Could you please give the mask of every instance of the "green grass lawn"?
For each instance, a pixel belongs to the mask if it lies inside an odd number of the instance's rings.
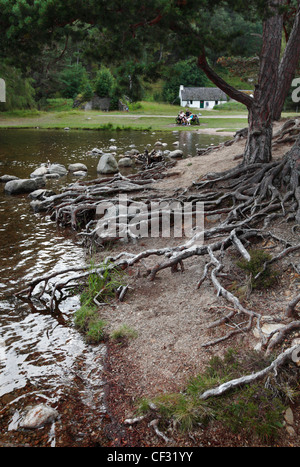
[[[201,127],[218,129],[218,131],[236,131],[247,126],[247,110],[242,107],[234,105],[229,106],[227,110],[225,105],[219,110],[205,111],[201,109],[195,109],[197,113],[201,112],[200,123],[200,127],[196,126],[180,127],[175,125],[175,118],[181,108],[177,106],[152,102],[140,102],[132,105],[128,112],[113,111],[109,112],[93,111],[87,111],[72,109],[65,110],[63,106],[49,111],[27,110],[23,110],[8,112],[0,112],[0,128],[30,128],[53,129],[63,129],[67,127],[71,129],[89,129],[93,130],[110,129],[125,130],[129,129],[134,130],[169,131],[176,129],[183,131],[192,131]]]

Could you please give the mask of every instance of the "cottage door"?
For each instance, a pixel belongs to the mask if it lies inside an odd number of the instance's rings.
[[[203,109],[204,107],[204,102],[202,99],[200,102],[200,109]]]

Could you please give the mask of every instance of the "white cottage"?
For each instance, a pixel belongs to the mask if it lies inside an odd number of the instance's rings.
[[[192,87],[185,87],[182,85],[180,85],[179,95],[180,101],[180,105],[183,107],[187,106],[191,108],[198,108],[206,110],[211,110],[216,105],[222,104],[227,102],[227,96],[223,91],[218,88]]]

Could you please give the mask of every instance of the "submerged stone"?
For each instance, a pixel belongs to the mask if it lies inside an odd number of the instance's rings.
[[[46,423],[50,423],[54,421],[59,416],[58,412],[54,409],[44,404],[39,404],[35,406],[28,406],[26,410],[26,414],[20,423],[20,427],[33,429],[38,428],[46,424]]]

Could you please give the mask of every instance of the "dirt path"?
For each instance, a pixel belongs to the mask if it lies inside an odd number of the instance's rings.
[[[227,324],[217,328],[209,329],[209,324],[219,318],[228,308],[228,303],[216,296],[215,291],[210,281],[206,281],[198,291],[197,283],[202,274],[205,261],[204,257],[193,257],[185,261],[183,273],[172,274],[169,269],[161,271],[153,282],[149,281],[145,274],[146,268],[157,263],[158,259],[152,258],[129,271],[128,282],[130,289],[125,301],[114,307],[104,307],[102,315],[108,322],[108,332],[112,332],[125,324],[136,331],[137,338],[130,340],[124,348],[112,343],[109,346],[109,370],[106,376],[109,382],[108,403],[110,404],[112,417],[120,427],[120,435],[113,445],[150,446],[167,445],[157,438],[145,423],[140,423],[138,427],[125,428],[122,421],[135,415],[137,401],[144,397],[150,398],[162,393],[184,390],[187,380],[204,370],[205,365],[213,355],[223,355],[227,348],[234,347],[253,349],[257,346],[258,340],[252,332],[241,334],[227,342],[210,347],[202,346],[213,338],[228,332]],[[238,165],[233,157],[242,153],[246,141],[241,141],[207,155],[180,160],[170,173],[175,175],[155,183],[154,188],[156,192],[167,195],[179,188],[188,188],[200,176],[208,172],[219,172]],[[289,297],[299,289],[299,280],[294,277],[286,277],[275,291],[270,290],[261,295],[256,293],[252,295],[247,305],[259,310],[266,317],[274,317],[285,309]],[[239,440],[216,425],[211,431],[200,430],[193,439],[185,436],[177,438],[171,445],[195,446],[200,445],[234,446],[249,445],[250,441],[246,439]],[[124,250],[136,253],[141,250],[178,244],[179,240],[146,238],[135,244],[118,245],[113,248],[113,254]],[[236,259],[234,255],[225,272],[240,276],[240,271],[236,270]],[[287,437],[281,441],[282,445],[300,444],[300,432],[296,439]],[[274,232],[281,237],[287,234],[286,226],[274,226]],[[274,152],[274,158],[281,157],[289,147],[280,146]],[[214,225],[215,220],[206,219],[207,225]]]

